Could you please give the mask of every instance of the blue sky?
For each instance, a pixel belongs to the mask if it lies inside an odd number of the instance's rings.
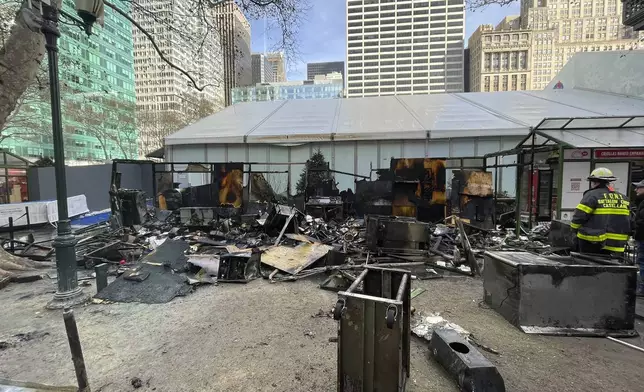
[[[299,41],[299,57],[288,62],[288,80],[303,80],[306,76],[306,62],[337,61],[345,59],[346,42],[345,33],[345,16],[346,0],[310,0],[311,8],[307,14],[300,32]],[[488,23],[495,25],[506,15],[519,15],[519,1],[505,7],[489,6],[482,10],[466,12],[466,25],[465,42],[479,25]],[[252,52],[263,52],[265,47],[270,51],[275,45],[271,39],[273,31],[265,31],[264,21],[251,21]]]

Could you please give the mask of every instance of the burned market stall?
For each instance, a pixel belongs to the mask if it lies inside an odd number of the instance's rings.
[[[519,168],[517,172],[517,201],[516,220],[525,224],[530,229],[542,222],[566,222],[571,220],[573,212],[589,185],[586,179],[592,170],[598,167],[605,167],[611,170],[618,179],[612,185],[618,191],[632,198],[634,194],[630,183],[644,180],[644,116],[616,116],[614,117],[590,117],[546,118],[533,128],[528,136],[513,149],[486,155],[486,167],[495,172],[501,168],[514,165]],[[499,190],[497,183],[494,190]]]

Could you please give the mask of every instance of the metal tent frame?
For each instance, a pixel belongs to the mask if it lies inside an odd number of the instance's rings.
[[[514,148],[485,155],[486,169],[495,169],[495,175],[498,179],[498,169],[505,167],[517,167],[516,205],[517,235],[520,231],[521,211],[521,190],[523,172],[526,166],[530,166],[530,173],[534,173],[536,153],[557,151],[558,157],[557,216],[560,214],[562,206],[563,177],[562,175],[565,161],[564,154],[565,149],[589,149],[590,153],[588,158],[593,168],[595,163],[595,151],[603,149],[625,150],[644,146],[644,116],[627,115],[623,116],[575,117],[546,117],[534,127],[531,127],[528,135]],[[533,220],[533,203],[532,186],[528,186],[528,222],[531,229]],[[499,157],[517,155],[517,163],[507,164],[499,164]],[[618,162],[629,158],[617,155],[615,159],[603,159],[602,162]],[[498,184],[495,184],[495,196],[498,191]]]

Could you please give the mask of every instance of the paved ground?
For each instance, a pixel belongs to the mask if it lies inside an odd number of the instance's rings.
[[[139,377],[143,382],[142,390],[166,392],[192,391],[275,391],[279,392],[334,391],[336,376],[336,344],[327,340],[336,334],[336,324],[331,318],[313,317],[320,309],[329,310],[335,301],[335,294],[318,289],[314,281],[272,284],[259,280],[247,285],[225,285],[199,288],[195,293],[163,305],[122,304],[92,305],[77,310],[76,314],[93,391],[131,391],[131,377]],[[481,281],[465,278],[451,278],[413,283],[417,286],[428,290],[413,300],[413,306],[422,311],[439,311],[445,317],[472,332],[480,342],[499,351],[502,355],[484,354],[499,367],[509,391],[534,392],[597,391],[640,391],[644,354],[601,338],[571,338],[532,336],[523,334],[491,310],[479,306],[482,290]],[[48,280],[27,284],[13,284],[0,291],[2,314],[0,325],[0,340],[21,333],[36,332],[13,347],[0,348],[0,377],[62,385],[74,385],[75,379],[60,312],[43,310],[44,305],[51,297],[54,287]],[[456,387],[439,366],[429,359],[425,343],[414,337],[412,341],[412,373],[407,392],[457,391]],[[641,337],[629,341],[644,346]],[[644,334],[644,326],[638,321],[639,332]],[[305,335],[309,330],[314,336]]]

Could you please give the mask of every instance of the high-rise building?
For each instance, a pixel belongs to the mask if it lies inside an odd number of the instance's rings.
[[[269,83],[274,81],[274,74],[272,65],[269,61],[266,55],[261,53],[253,53],[252,56],[252,82],[254,85],[260,83]]]
[[[152,32],[157,44],[167,59],[188,72],[196,80],[198,87],[209,86],[200,91],[192,85],[187,77],[179,71],[169,66],[158,54],[149,39],[137,28],[133,28],[137,106],[141,149],[146,153],[163,146],[163,137],[192,121],[216,111],[222,107],[224,102],[222,53],[217,32],[190,17],[192,1],[140,0],[133,11],[133,17],[146,31]],[[203,113],[193,113],[194,107],[208,106]]]
[[[633,27],[634,30],[639,31],[644,30],[644,0],[623,0],[623,20],[625,25]]]
[[[333,62],[325,62],[307,63],[307,79],[311,80],[315,79],[315,76],[322,75],[326,75],[331,73],[336,72],[340,73],[344,80],[345,76],[345,65],[344,61],[337,61]]]
[[[533,56],[531,64],[533,75],[532,89],[543,89],[576,52],[589,51],[626,50],[639,47],[638,34],[634,33],[632,28],[622,25],[622,2],[618,0],[581,0],[573,2],[559,2],[552,0],[522,0],[521,9],[521,21],[522,27],[533,30]]]
[[[496,29],[491,25],[482,25],[470,36],[468,43],[469,57],[470,91],[476,92],[481,91],[509,91],[530,89],[532,81],[530,62],[532,55],[532,30],[502,30],[503,22]]]
[[[286,82],[287,80],[286,72],[285,57],[283,52],[273,52],[267,54],[268,61],[271,63],[273,70],[274,78],[273,82]]]
[[[335,99],[343,97],[343,82],[342,75],[336,71],[327,75],[317,75],[313,80],[297,81],[277,82],[262,84],[251,87],[240,87],[232,89],[233,104],[245,102],[285,100],[314,99]]]
[[[470,50],[471,49],[467,48],[464,51],[464,65],[463,69],[464,73],[464,92],[469,92],[471,91],[470,86]]]
[[[132,26],[128,20],[106,6],[104,28],[96,27],[95,34],[89,37],[75,26],[61,23],[59,27],[61,32],[59,43],[59,71],[66,161],[71,164],[96,162],[116,158],[138,158],[138,153],[135,108],[135,90],[132,45]],[[7,138],[3,140],[2,147],[22,156],[36,159],[43,156],[52,157],[54,153],[51,129],[51,117],[49,93],[45,76],[45,82],[34,89],[36,93],[23,96],[20,105],[12,115],[2,131]],[[73,0],[63,0],[63,10],[70,14],[75,15]],[[130,12],[130,1],[114,0],[115,5],[125,12]],[[43,64],[43,73],[48,65]]]
[[[421,94],[463,91],[464,9],[463,0],[420,1],[416,0],[347,0],[347,97],[351,97],[404,94]]]
[[[224,83],[225,105],[228,106],[232,103],[231,92],[233,88],[252,85],[253,81],[252,72],[251,49],[251,37],[250,24],[237,4],[232,0],[226,0],[213,7],[214,16],[220,39],[220,44],[223,51],[224,75]]]
[[[470,39],[468,46],[470,50],[472,91],[536,90],[545,88],[573,55],[578,52],[621,50],[640,48],[639,34],[634,32],[631,27],[622,26],[622,3],[618,0],[581,0],[574,2],[550,0],[521,0],[521,16],[506,17],[494,28],[490,25],[480,26]]]

